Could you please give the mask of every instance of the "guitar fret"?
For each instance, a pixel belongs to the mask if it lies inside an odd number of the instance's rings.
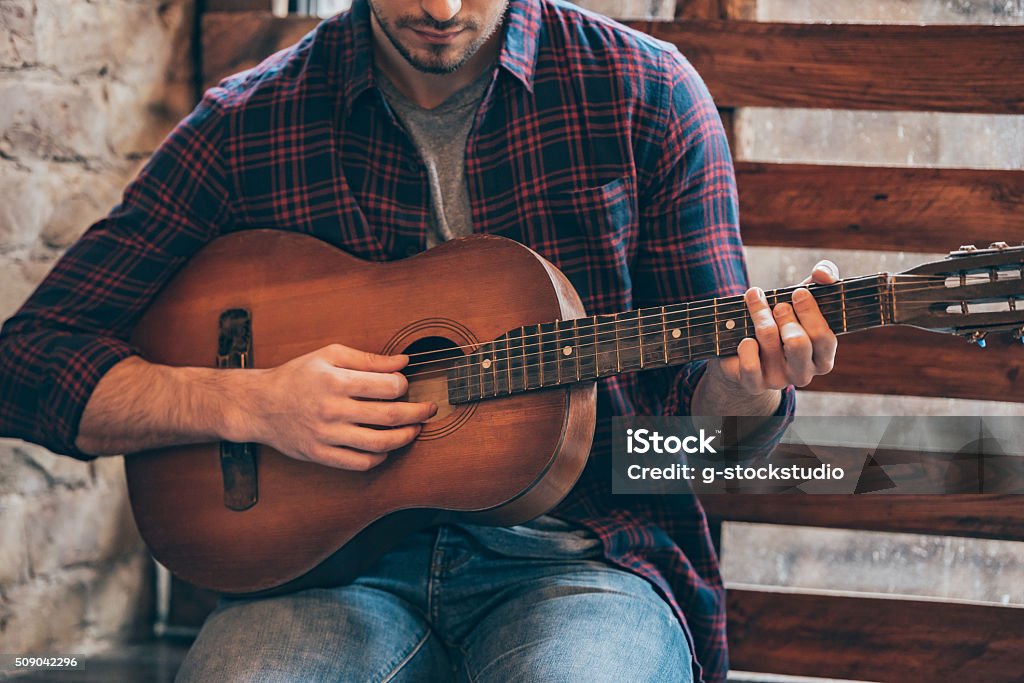
[[[668,336],[666,320],[666,310],[665,306],[661,306],[661,318],[663,342],[664,362],[667,367],[670,364],[668,346]]]
[[[488,397],[495,397],[495,391],[494,382],[493,343],[489,343],[481,346],[477,353],[479,357],[480,375],[480,390],[481,396]]]
[[[468,361],[462,367],[466,370],[468,375],[467,382],[467,396],[468,400],[472,400],[482,398],[483,394],[479,382],[478,374],[480,366],[475,357],[476,353],[474,352],[464,360]],[[474,396],[474,389],[476,389],[476,396]]]
[[[839,281],[840,287],[840,296],[842,319],[842,328],[844,332],[848,331],[847,316],[846,304],[845,281]]]
[[[528,360],[526,352],[526,328],[524,326],[520,328],[521,353],[522,357],[523,385],[523,390],[529,389],[528,368]]]
[[[544,379],[544,373],[543,342],[542,328],[541,324],[538,324],[536,334],[539,353],[538,352],[539,360],[539,386],[543,388],[545,384]]]
[[[576,351],[575,356],[576,380],[580,381],[581,377],[580,368],[580,361],[579,338],[577,319],[573,319],[572,323],[573,325],[573,334],[575,342],[575,349]],[[572,351],[572,347],[568,347],[571,351]]]
[[[643,316],[642,311],[638,310],[637,313],[637,328],[639,343],[640,365],[640,369],[643,369],[645,364],[644,359],[644,353],[645,355],[643,340],[643,326],[642,322]]]
[[[600,377],[599,329],[598,324],[599,319],[596,315],[583,320],[580,330],[580,335],[578,349],[578,360],[581,378],[594,379]],[[585,352],[589,345],[590,353]]]
[[[503,360],[502,355],[507,359],[507,337],[503,336],[493,343],[493,355],[492,364],[494,379],[494,396],[508,395],[509,391],[506,376],[506,372],[507,360]]]
[[[715,353],[716,356],[720,355],[719,323],[718,308],[718,301],[717,297],[713,299],[713,319],[714,331]]]
[[[522,359],[521,352],[522,344],[521,329],[514,329],[509,331],[508,335],[508,354],[509,364],[508,368],[509,374],[509,393],[515,393],[521,390],[520,386]]]
[[[448,390],[451,402],[456,403],[473,400],[469,378],[470,368],[468,356],[456,360],[453,368],[454,372],[448,376]]]
[[[622,370],[620,354],[619,327],[619,319],[617,314],[612,322],[614,334],[616,369],[616,373],[621,373]]]
[[[509,347],[509,338],[505,337],[505,366],[506,382],[508,382],[508,393],[512,394],[512,351]]]
[[[692,360],[694,357],[692,351],[692,338],[691,327],[690,312],[691,306],[690,302],[685,302],[685,313],[684,313],[686,324],[687,358]]]

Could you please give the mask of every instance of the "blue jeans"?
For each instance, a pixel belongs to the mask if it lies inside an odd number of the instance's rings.
[[[525,556],[504,554],[486,546],[460,526],[441,526],[411,536],[353,584],[336,588],[308,590],[281,597],[222,602],[207,621],[178,674],[178,682],[360,682],[463,681],[594,682],[692,681],[690,651],[683,631],[670,608],[647,581],[590,556],[581,558],[556,544],[545,550],[534,545]]]

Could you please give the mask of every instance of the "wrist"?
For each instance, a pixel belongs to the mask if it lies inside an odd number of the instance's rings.
[[[774,414],[779,408],[782,398],[782,390],[768,389],[759,393],[752,393],[738,381],[732,378],[725,372],[719,358],[711,358],[694,395],[694,408],[700,411],[692,414],[747,416],[766,416]]]
[[[220,403],[214,428],[221,440],[237,443],[265,443],[261,428],[264,423],[263,413],[266,396],[265,378],[267,370],[242,369],[218,370],[221,387],[219,393]]]

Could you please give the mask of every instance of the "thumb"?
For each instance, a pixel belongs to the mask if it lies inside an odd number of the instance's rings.
[[[833,262],[829,260],[820,260],[814,267],[810,276],[802,281],[799,285],[805,285],[814,283],[819,284],[830,284],[838,281],[840,276],[838,266]]]

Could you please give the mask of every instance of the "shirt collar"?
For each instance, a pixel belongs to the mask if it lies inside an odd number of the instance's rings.
[[[334,62],[330,72],[342,82],[336,84],[347,109],[365,90],[376,85],[373,71],[372,30],[370,24],[370,10],[367,0],[354,0],[349,13],[349,19],[345,28],[349,32],[348,55],[330,55],[329,61]],[[520,81],[532,93],[541,22],[541,0],[510,0],[504,23],[504,39],[497,63]],[[336,51],[340,46],[335,43],[334,47]]]

